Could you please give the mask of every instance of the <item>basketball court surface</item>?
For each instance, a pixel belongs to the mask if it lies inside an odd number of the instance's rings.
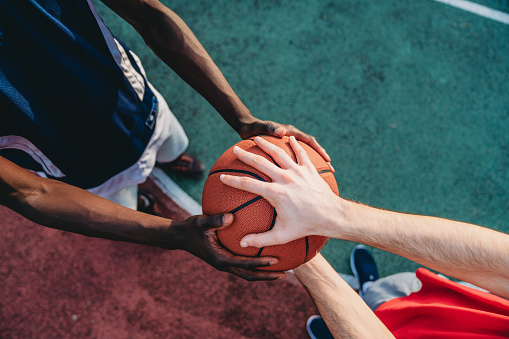
[[[509,2],[504,0],[436,0],[396,1],[338,0],[204,1],[163,1],[184,19],[221,69],[241,99],[258,118],[292,124],[316,137],[331,155],[340,196],[385,209],[443,217],[478,224],[507,233],[509,229],[509,21]],[[267,283],[250,283],[218,271],[183,251],[170,252],[138,245],[89,238],[48,229],[29,222],[6,208],[0,208],[3,235],[0,239],[0,338],[306,338],[305,320],[317,312],[305,289],[293,278]],[[92,0],[109,28],[139,55],[151,81],[165,97],[190,138],[190,149],[210,169],[218,157],[240,139],[210,106],[155,57],[134,30],[96,0]],[[168,180],[157,170],[143,187],[157,194],[165,216],[181,219],[200,212],[201,193],[206,178],[193,180],[175,176]],[[334,239],[321,252],[339,272],[351,274],[347,260],[354,244]],[[405,259],[376,249],[372,250],[382,276],[403,271],[413,271],[419,266]]]

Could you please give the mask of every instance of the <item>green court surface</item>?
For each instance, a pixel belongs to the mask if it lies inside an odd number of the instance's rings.
[[[478,224],[508,233],[509,226],[509,26],[432,0],[374,2],[365,0],[320,1],[296,0],[192,1],[162,1],[184,19],[215,61],[239,96],[257,118],[292,124],[315,136],[332,157],[340,192],[343,197],[381,208],[449,218]],[[189,151],[200,157],[209,169],[226,148],[239,141],[239,137],[221,118],[210,105],[153,55],[133,29],[101,4],[93,0],[111,30],[140,56],[151,81],[165,97],[190,137]],[[348,259],[353,243],[333,239],[322,252],[339,272],[350,273]],[[382,275],[417,269],[418,265],[393,254],[373,249]],[[194,181],[175,176],[177,183],[199,202],[205,179]],[[479,0],[479,4],[509,13],[509,1]]]

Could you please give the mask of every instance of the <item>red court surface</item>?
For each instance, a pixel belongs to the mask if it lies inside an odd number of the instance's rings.
[[[306,319],[317,312],[311,298],[294,277],[272,282],[247,282],[234,276],[218,271],[184,251],[170,251],[133,244],[91,238],[59,231],[36,225],[4,207],[0,207],[0,219],[2,225],[0,275],[0,338],[308,338],[305,326]],[[163,214],[181,219],[187,217],[186,213],[165,198]],[[161,198],[155,187],[148,182],[145,186]]]

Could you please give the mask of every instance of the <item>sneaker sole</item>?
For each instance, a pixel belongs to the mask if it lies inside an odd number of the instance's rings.
[[[310,326],[313,320],[322,318],[318,315],[314,315],[309,318],[308,319],[306,325],[307,330],[309,335],[311,339],[318,339],[313,333]]]

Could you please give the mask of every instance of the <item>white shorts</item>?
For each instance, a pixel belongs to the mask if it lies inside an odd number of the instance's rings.
[[[184,152],[188,145],[188,139],[182,127],[176,118],[170,110],[165,100],[156,90],[152,88],[158,100],[158,112],[157,119],[153,134],[145,150],[137,162],[128,168],[108,180],[99,186],[89,189],[90,192],[104,197],[108,197],[121,190],[126,187],[136,185],[143,183],[150,174],[155,165],[156,160],[160,162],[169,162],[174,160]]]
[[[127,207],[136,208],[136,204],[133,205],[133,200],[136,201],[137,191],[137,185],[144,182],[153,170],[156,160],[160,162],[171,162],[184,152],[188,145],[188,139],[182,127],[169,108],[164,98],[147,80],[148,85],[158,100],[158,111],[153,134],[143,153],[136,163],[125,170],[114,176],[99,186],[89,189],[90,192],[109,199]],[[117,50],[112,48],[113,51],[119,51],[116,55],[120,66],[136,92],[144,90],[144,83],[143,78],[146,78],[146,74],[139,58],[134,52],[130,52],[138,67],[140,72],[136,70],[127,57],[126,52],[120,44],[116,43]]]

